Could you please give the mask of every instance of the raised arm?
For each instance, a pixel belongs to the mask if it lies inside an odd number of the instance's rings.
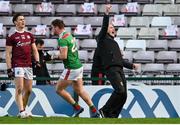
[[[97,42],[100,42],[98,41],[102,39],[106,36],[107,32],[109,23],[109,13],[112,7],[112,5],[108,4],[107,4],[105,8],[105,13],[103,19],[102,27],[97,38]]]

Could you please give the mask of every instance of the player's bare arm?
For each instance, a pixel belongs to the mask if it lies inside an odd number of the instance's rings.
[[[67,59],[68,48],[66,47],[60,47],[59,50],[60,55],[59,53],[59,59],[63,60]]]
[[[32,43],[32,47],[33,55],[35,59],[35,61],[39,62],[39,54],[36,46],[35,43]]]
[[[11,69],[12,68],[11,63],[12,50],[12,46],[6,46],[6,59],[7,69]]]

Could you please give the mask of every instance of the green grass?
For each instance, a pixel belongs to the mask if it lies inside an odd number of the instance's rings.
[[[0,117],[0,124],[20,124],[18,123],[27,124],[153,124],[180,124],[180,118],[112,118],[114,119],[106,118],[73,118],[55,117],[43,117],[39,118],[35,117],[32,118],[22,119],[15,117]]]

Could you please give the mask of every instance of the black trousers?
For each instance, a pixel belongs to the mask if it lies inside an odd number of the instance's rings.
[[[125,76],[123,72],[123,69],[120,67],[111,67],[107,70],[106,74],[107,78],[110,82],[114,90],[110,97],[106,103],[102,108],[103,111],[106,118],[107,117],[114,118],[118,118],[119,115],[122,109],[124,104],[125,104],[127,97],[127,88]]]

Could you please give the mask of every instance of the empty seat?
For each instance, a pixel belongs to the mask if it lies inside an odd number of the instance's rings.
[[[138,35],[138,39],[158,39],[159,35],[159,29],[157,28],[143,28],[145,27],[141,28],[139,34]]]
[[[83,69],[84,75],[89,75],[91,72],[92,67],[92,63],[83,63]]]
[[[26,24],[28,27],[32,27],[38,25],[42,24],[41,23],[41,17],[33,16],[27,16],[29,17],[25,17],[26,23]]]
[[[0,51],[0,62],[5,62],[6,56],[6,52],[4,51]]]
[[[176,4],[168,4],[164,6],[163,9],[164,16],[179,16],[180,15],[179,11],[180,13],[180,5]]]
[[[12,11],[13,15],[15,13],[22,13],[22,14],[27,16],[32,15],[33,15],[33,5],[31,4],[14,4],[12,7]]]
[[[0,74],[5,74],[7,70],[7,64],[5,63],[0,63]]]
[[[171,40],[173,41],[169,41],[168,44],[168,50],[173,51],[180,51],[180,40]]]
[[[8,27],[14,26],[14,25],[12,21],[12,17],[6,16],[1,16],[0,19],[0,23],[4,24],[2,25]]]
[[[110,2],[110,0],[89,0],[89,2],[93,2],[99,4],[104,4],[108,2]]]
[[[88,52],[85,50],[80,50],[78,51],[79,59],[83,62],[88,62]]]
[[[147,49],[146,47],[147,50],[160,51],[167,50],[168,43],[167,40],[150,40],[148,41],[147,42]]]
[[[74,4],[59,4],[55,6],[55,15],[60,16],[71,16],[76,15],[76,5]]]
[[[61,2],[61,4],[68,1],[64,0],[47,0],[50,2],[54,4],[60,4]]]
[[[99,33],[101,29],[101,27],[97,27],[94,33],[94,34],[96,37]]]
[[[164,27],[169,26],[173,24],[171,18],[172,17],[153,17],[151,24],[152,27]]]
[[[153,3],[153,0],[132,0],[132,2],[137,2],[141,4],[148,4]]]
[[[111,0],[111,3],[122,4],[128,3],[130,1],[126,0]]]
[[[96,48],[97,47],[97,43],[95,39],[85,39],[81,41],[79,41],[80,47],[81,49],[92,50]]]
[[[0,39],[0,50],[2,51],[3,50],[4,52],[6,45],[6,39]]]
[[[174,25],[180,26],[180,17],[174,17]]]
[[[6,38],[7,34],[7,28],[3,26],[4,25],[0,23],[0,38]]]
[[[158,63],[176,63],[177,61],[177,52],[175,51],[162,51],[158,52],[156,57],[155,58],[155,62]]]
[[[110,13],[108,14],[112,15],[119,14],[119,8],[118,4],[112,4],[112,9]],[[104,15],[105,11],[105,4],[100,4],[102,5],[98,5],[98,15]]]
[[[163,5],[159,4],[146,4],[143,9],[142,15],[145,16],[161,16],[163,11]]]
[[[155,56],[154,51],[139,51],[135,53],[133,57],[133,63],[153,63],[154,62],[154,58]]]
[[[103,17],[84,17],[84,23],[87,24],[91,24],[93,28],[94,27],[102,26]]]
[[[84,18],[82,17],[64,17],[63,20],[66,26],[74,27],[78,25],[79,24],[84,24]]]
[[[180,0],[175,0],[176,5],[177,4],[180,3]]]
[[[119,47],[123,52],[124,48],[124,40],[120,39],[120,37],[115,37],[114,39],[118,44]]]
[[[43,0],[25,0],[25,3],[35,4],[39,4],[45,1]]]
[[[175,75],[179,75],[180,73],[180,64],[174,63],[172,64],[167,64],[167,66],[165,72],[167,74],[173,75],[171,74]]]
[[[54,50],[58,48],[58,43],[56,39],[44,39],[44,46],[45,48],[43,49],[48,50]]]
[[[119,37],[122,39],[136,39],[137,35],[137,33],[136,28],[131,27],[129,28],[118,28],[117,35]]]
[[[123,59],[127,61],[132,62],[133,58],[133,52],[131,51],[121,51],[123,56]]]
[[[61,74],[64,69],[64,64],[63,63],[59,63],[49,64],[47,62],[47,68],[51,75],[52,73],[53,75],[56,74],[60,75],[60,72]]]
[[[125,45],[125,50],[137,51],[140,50],[146,50],[146,41],[144,40],[128,40],[126,46]]]
[[[62,20],[62,17],[41,17],[41,21],[43,21],[41,23],[45,25],[50,26],[52,21],[56,19],[58,19]],[[66,23],[65,21],[64,23]]]
[[[78,4],[86,2],[88,2],[88,0],[67,0],[68,2],[69,3]]]
[[[148,17],[132,17],[130,21],[130,26],[133,27],[148,27],[150,24],[150,19],[152,18]]]
[[[151,63],[147,63],[149,64],[145,64],[144,68],[142,68],[142,75],[159,75],[164,74],[164,69],[165,71],[164,64],[159,64]]]
[[[172,2],[172,0],[154,0],[154,3],[156,4],[159,3],[157,4],[161,3],[166,4],[171,4]]]

